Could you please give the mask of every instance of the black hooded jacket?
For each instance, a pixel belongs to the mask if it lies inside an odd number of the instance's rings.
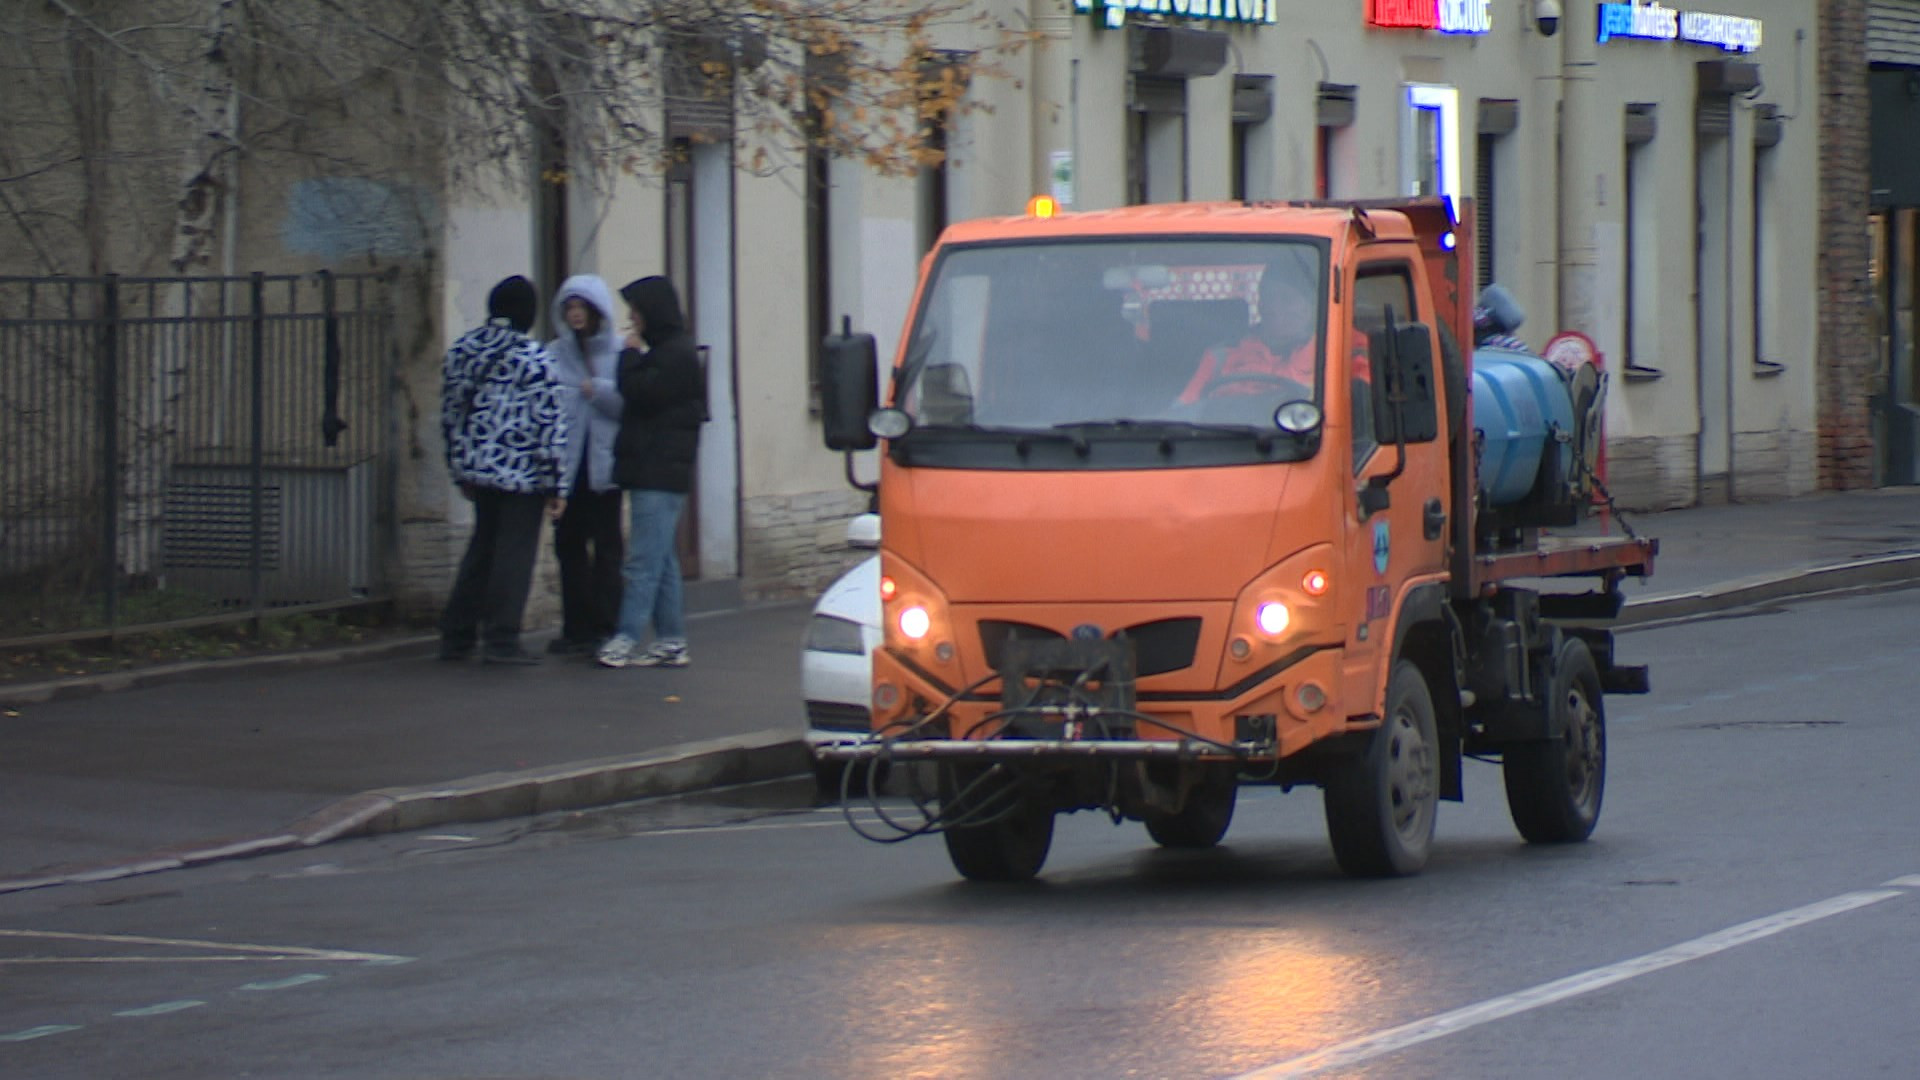
[[[655,276],[639,279],[621,288],[621,297],[642,317],[646,352],[628,348],[620,354],[617,384],[624,401],[620,430],[614,445],[614,482],[623,489],[688,493],[692,484],[701,425],[707,417],[707,389],[694,339],[687,329],[675,288],[666,278]]]

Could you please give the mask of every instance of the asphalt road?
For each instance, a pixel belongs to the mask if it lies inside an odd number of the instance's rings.
[[[1471,766],[1467,804],[1443,804],[1435,857],[1423,877],[1382,883],[1345,880],[1332,864],[1315,791],[1249,793],[1221,850],[1197,853],[1157,851],[1140,828],[1082,814],[1063,821],[1047,871],[1033,885],[995,888],[957,883],[936,840],[872,846],[792,786],[431,834],[407,834],[118,882],[0,896],[0,1077],[1216,1077],[1317,1075],[1367,1077],[1864,1077],[1920,1074],[1920,810],[1916,803],[1920,591],[1823,601],[1623,636],[1623,660],[1654,664],[1655,695],[1609,699],[1612,747],[1606,810],[1592,843],[1544,850],[1517,842],[1491,765]]]

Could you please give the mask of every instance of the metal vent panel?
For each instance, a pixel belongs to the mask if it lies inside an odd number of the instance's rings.
[[[167,485],[164,504],[163,560],[170,570],[251,570],[253,554],[253,494],[249,485],[242,483],[198,482],[175,480]],[[267,485],[261,490],[261,564],[264,571],[278,571],[281,558],[282,491],[278,485]]]

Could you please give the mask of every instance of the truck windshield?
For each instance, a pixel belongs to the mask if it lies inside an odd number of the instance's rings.
[[[918,313],[895,390],[895,402],[935,439],[943,429],[977,435],[1068,432],[1074,438],[1218,439],[1231,431],[1271,442],[1276,407],[1291,401],[1319,402],[1325,327],[1326,246],[1308,238],[1129,238],[1113,240],[978,245],[950,249],[940,258]]]

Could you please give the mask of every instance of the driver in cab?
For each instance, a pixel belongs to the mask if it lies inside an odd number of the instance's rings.
[[[1212,346],[1203,355],[1194,374],[1177,400],[1182,404],[1195,404],[1204,398],[1230,394],[1274,394],[1276,384],[1285,379],[1298,384],[1297,392],[1310,397],[1315,383],[1318,341],[1313,283],[1269,266],[1262,272],[1258,289],[1258,322],[1251,325],[1237,344]],[[1356,377],[1367,378],[1365,369],[1356,369]],[[1356,364],[1365,365],[1364,356],[1356,356]]]

